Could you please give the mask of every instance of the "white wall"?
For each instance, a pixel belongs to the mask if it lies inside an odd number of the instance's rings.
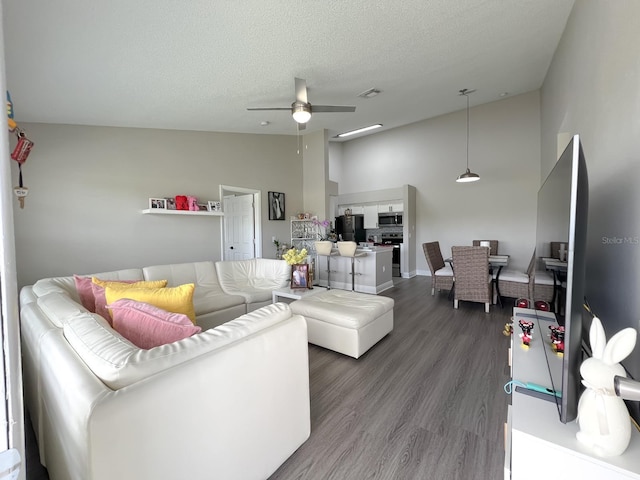
[[[454,113],[343,143],[340,179],[340,194],[396,187],[407,183],[417,188],[416,211],[416,253],[418,274],[429,273],[421,243],[438,240],[445,257],[450,256],[452,245],[470,245],[473,239],[498,239],[500,253],[512,255],[510,267],[526,271],[535,243],[536,202],[540,171],[540,135],[539,92],[533,92],[470,109],[469,169],[481,175],[479,183],[459,184],[454,181],[466,168],[466,109]]]
[[[635,0],[579,0],[575,5],[541,91],[542,105],[542,170],[545,177],[555,163],[556,136],[565,133],[580,133],[589,175],[589,215],[587,257],[587,297],[594,310],[601,318],[609,336],[625,326],[640,328],[640,191],[637,184],[640,177],[640,60],[639,50],[640,40],[640,3]],[[634,355],[625,363],[635,377],[640,381],[640,348],[636,347]]]
[[[24,128],[36,145],[23,169],[25,184],[30,190],[23,211],[14,205],[18,279],[19,285],[29,284],[42,277],[96,272],[146,265],[220,258],[220,217],[142,215],[141,210],[148,207],[148,198],[192,194],[203,200],[218,200],[220,184],[262,190],[263,253],[270,258],[274,251],[271,236],[287,242],[290,236],[289,221],[268,221],[267,191],[285,192],[286,217],[303,209],[302,186],[302,158],[297,154],[296,137],[139,129],[38,124],[23,124]],[[14,164],[13,176],[17,185],[17,170]]]

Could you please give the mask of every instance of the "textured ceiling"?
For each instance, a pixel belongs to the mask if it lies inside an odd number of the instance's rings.
[[[2,0],[4,19],[6,74],[17,121],[251,133],[296,134],[296,125],[287,111],[267,112],[246,111],[247,107],[289,106],[294,99],[294,76],[307,79],[310,104],[355,105],[356,113],[314,113],[306,131],[328,129],[330,136],[374,123],[384,123],[384,130],[465,108],[467,102],[457,94],[461,88],[478,89],[470,98],[472,106],[497,100],[504,91],[514,95],[540,88],[573,4],[573,0],[217,0],[115,0],[105,1],[69,0]],[[356,95],[374,86],[383,92],[370,100]]]

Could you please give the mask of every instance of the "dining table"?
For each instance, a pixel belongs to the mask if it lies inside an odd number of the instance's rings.
[[[494,280],[496,291],[498,304],[502,307],[502,302],[500,293],[499,288],[499,276],[503,268],[508,265],[509,261],[509,255],[489,255],[488,261],[490,268],[490,273],[493,269],[495,272],[495,276]],[[454,268],[452,256],[444,260],[451,265],[452,269]],[[454,284],[450,292],[450,296],[452,295],[455,287],[455,281],[454,279]],[[455,278],[455,272],[453,277]]]

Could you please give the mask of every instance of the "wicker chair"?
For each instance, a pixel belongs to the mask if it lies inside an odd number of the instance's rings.
[[[473,240],[472,243],[473,246],[480,246],[480,242],[489,242],[490,250],[490,255],[497,255],[498,253],[498,244],[499,244],[498,240]]]
[[[533,299],[534,272],[535,270],[535,251],[534,251],[527,269],[526,273],[508,269],[503,269],[500,274],[498,282],[498,288],[494,292],[494,298],[499,289],[501,297]],[[496,303],[496,297],[493,302]]]
[[[434,295],[436,290],[451,290],[454,282],[453,270],[449,265],[445,265],[438,241],[434,242],[422,243],[424,253],[431,272],[432,284],[432,289],[431,294]]]
[[[489,273],[489,248],[476,246],[452,246],[453,267],[455,276],[454,303],[454,308],[458,308],[459,300],[467,301],[480,302],[485,303],[485,312],[489,313],[490,305],[492,301],[492,288],[493,284],[491,275]]]

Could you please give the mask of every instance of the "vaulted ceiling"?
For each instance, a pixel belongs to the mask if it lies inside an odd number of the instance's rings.
[[[305,131],[328,130],[331,135],[376,123],[392,128],[466,108],[466,99],[457,95],[460,88],[478,89],[469,99],[472,106],[540,88],[573,4],[574,0],[216,0],[113,0],[100,2],[81,0],[3,0],[4,30],[7,86],[12,96],[17,121],[269,134],[296,134],[296,125],[288,111],[248,112],[247,107],[287,107],[295,100],[294,77],[306,78],[310,104],[354,105],[356,113],[314,113]],[[357,95],[374,87],[382,92],[373,98],[362,98]]]

